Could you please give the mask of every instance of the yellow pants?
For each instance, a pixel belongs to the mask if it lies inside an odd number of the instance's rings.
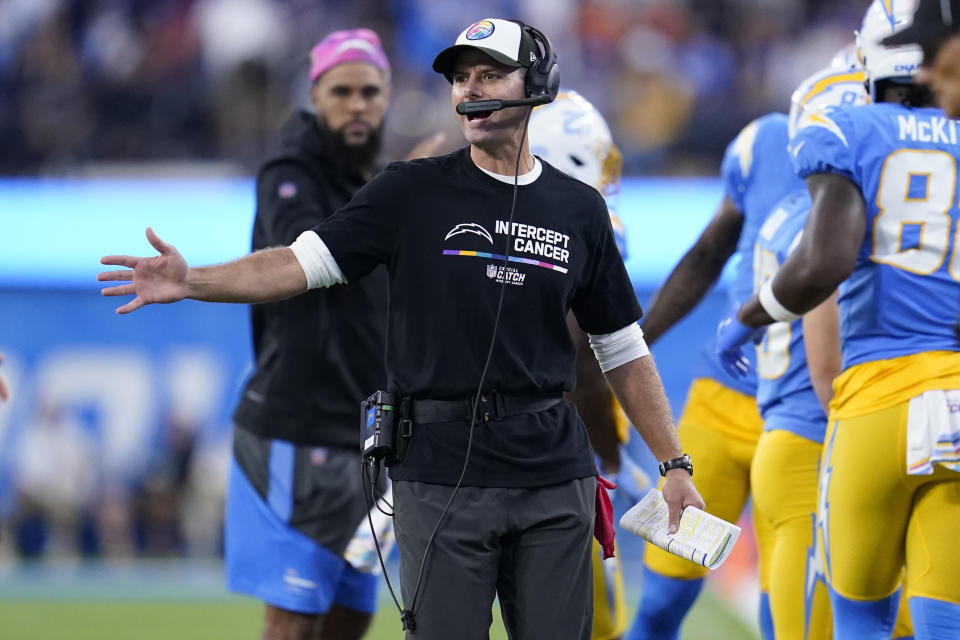
[[[622,570],[619,557],[603,560],[602,549],[594,538],[592,555],[593,569],[593,594],[594,601],[591,640],[611,640],[622,637],[627,627],[627,617]]]
[[[960,554],[956,552],[960,519],[960,474],[938,466],[932,475],[914,476],[906,474],[906,424],[908,403],[860,416],[830,421],[824,448],[818,506],[818,542],[823,545],[827,576],[833,589],[850,600],[874,600],[888,596],[900,584],[902,569],[906,566],[906,589],[909,596],[919,596],[960,604]]]
[[[678,423],[678,434],[683,450],[691,455],[694,466],[694,482],[706,504],[707,511],[728,521],[736,522],[744,508],[750,490],[750,467],[757,441],[762,430],[762,423],[753,398],[728,388],[711,379],[702,378],[692,383],[683,412]],[[709,570],[647,543],[645,551],[645,564],[652,570],[667,577],[683,579],[695,579],[703,577]],[[765,559],[770,531],[754,517],[760,558],[761,586],[766,591]]]
[[[818,471],[822,449],[821,444],[783,430],[771,430],[763,433],[758,442],[751,469],[751,486],[755,517],[773,532],[769,541],[768,589],[770,608],[776,640],[831,639],[832,631],[829,597],[822,566],[815,553],[815,523]]]

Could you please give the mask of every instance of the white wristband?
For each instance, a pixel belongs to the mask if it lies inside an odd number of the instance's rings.
[[[761,287],[758,293],[758,299],[761,306],[772,319],[779,322],[791,322],[801,317],[800,314],[793,313],[781,304],[775,296],[772,290],[772,284],[773,278],[769,278]]]

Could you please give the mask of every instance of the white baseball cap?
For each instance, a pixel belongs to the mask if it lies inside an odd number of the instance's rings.
[[[530,67],[542,54],[532,35],[518,23],[510,20],[487,18],[474,23],[461,32],[454,45],[443,50],[436,57],[432,66],[434,71],[445,75],[452,82],[451,74],[458,55],[465,49],[478,49],[498,62],[511,67]]]

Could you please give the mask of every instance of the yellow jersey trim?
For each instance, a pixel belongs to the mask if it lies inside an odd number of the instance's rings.
[[[933,351],[868,362],[853,366],[842,372],[833,382],[834,397],[830,405],[830,420],[847,419],[886,409],[904,403],[928,390],[937,389],[960,389],[960,352],[944,351]]]

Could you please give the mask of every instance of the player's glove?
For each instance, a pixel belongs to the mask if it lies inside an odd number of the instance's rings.
[[[734,312],[718,324],[716,332],[716,351],[723,367],[728,373],[737,378],[746,376],[750,368],[750,363],[743,352],[742,346],[749,342],[757,343],[761,340],[767,327],[748,327],[738,320]]]

